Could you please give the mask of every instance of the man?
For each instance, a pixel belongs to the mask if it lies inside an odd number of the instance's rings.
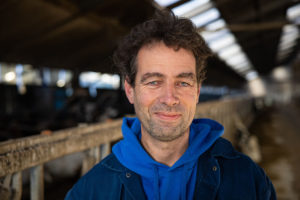
[[[124,118],[122,129],[124,139],[113,147],[113,153],[98,164],[77,182],[67,195],[65,199],[138,199],[171,200],[200,199],[204,200],[213,199],[259,199],[263,200],[276,198],[272,184],[261,168],[246,156],[234,150],[230,143],[220,137],[224,130],[222,125],[212,120],[206,119],[193,119],[200,92],[201,83],[204,78],[204,66],[206,58],[212,53],[189,19],[179,19],[171,13],[163,12],[157,14],[155,18],[135,27],[119,46],[114,55],[115,64],[119,67],[125,78],[124,86],[128,101],[134,105],[137,118]]]

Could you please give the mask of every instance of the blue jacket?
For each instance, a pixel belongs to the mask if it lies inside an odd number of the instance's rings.
[[[275,191],[270,181],[262,169],[246,156],[234,150],[230,142],[220,137],[208,150],[199,157],[197,168],[197,177],[196,186],[194,192],[194,199],[209,200],[215,199],[220,200],[272,200],[276,199]],[[114,154],[111,154],[103,160],[78,181],[68,193],[65,200],[117,200],[121,199],[126,200],[146,200],[140,176],[123,166],[117,159]]]

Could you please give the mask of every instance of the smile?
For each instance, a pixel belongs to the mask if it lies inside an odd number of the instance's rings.
[[[155,113],[156,116],[162,120],[165,120],[170,121],[175,120],[181,117],[181,114],[175,113],[168,113],[162,112],[159,112]]]

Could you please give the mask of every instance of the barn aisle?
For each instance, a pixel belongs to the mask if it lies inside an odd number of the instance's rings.
[[[289,104],[277,104],[265,110],[259,115],[250,129],[250,132],[258,136],[262,155],[262,160],[259,164],[263,167],[273,183],[279,200],[296,200],[300,198],[300,171],[299,173],[300,165],[300,98],[294,99]]]

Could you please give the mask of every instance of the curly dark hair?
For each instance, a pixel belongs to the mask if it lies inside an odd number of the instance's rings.
[[[204,69],[207,58],[212,55],[210,48],[206,44],[203,38],[199,34],[195,26],[189,19],[176,17],[171,11],[165,10],[156,12],[153,19],[147,21],[134,27],[131,31],[120,43],[113,56],[113,60],[115,65],[131,86],[134,86],[136,74],[137,73],[136,58],[139,50],[145,45],[163,41],[166,46],[174,48],[174,50],[178,50],[182,48],[189,50],[194,54],[196,61],[197,82],[201,83],[205,78],[206,71]]]

